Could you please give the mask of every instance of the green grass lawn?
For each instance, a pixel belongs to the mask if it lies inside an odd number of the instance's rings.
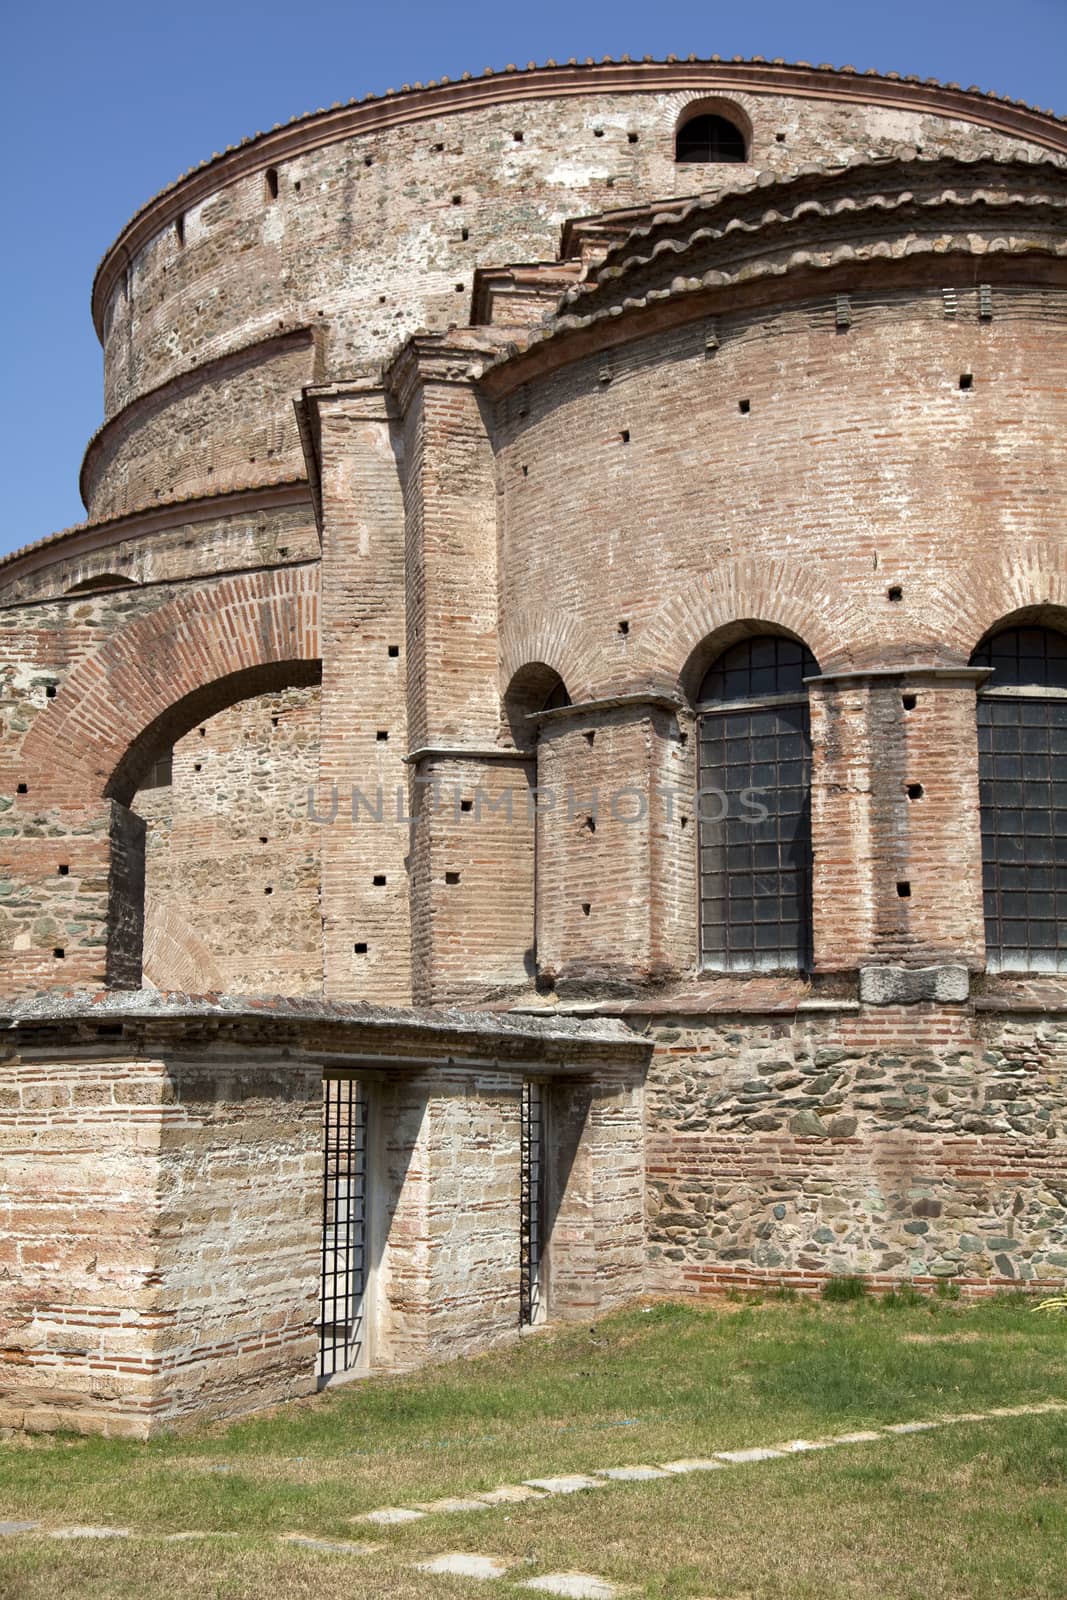
[[[371,1530],[350,1520],[365,1509],[487,1489],[528,1477],[692,1455],[1066,1396],[1067,1320],[1034,1317],[1021,1297],[969,1307],[937,1298],[920,1304],[780,1302],[637,1308],[590,1326],[548,1331],[496,1355],[450,1364],[406,1378],[365,1380],[262,1419],[144,1444],[65,1438],[6,1441],[0,1449],[0,1518],[117,1525],[157,1535],[191,1529],[236,1537],[183,1543],[65,1544],[34,1537],[0,1544],[0,1595],[17,1597],[70,1596],[437,1596],[520,1593],[508,1579],[488,1584],[412,1573],[407,1562],[449,1549],[478,1551],[529,1563],[511,1575],[575,1568],[600,1573],[650,1597],[734,1600],[774,1597],[1026,1597],[1067,1596],[1067,1413],[977,1423],[703,1474]],[[356,1558],[281,1546],[270,1536],[292,1531],[380,1543],[375,1556]]]

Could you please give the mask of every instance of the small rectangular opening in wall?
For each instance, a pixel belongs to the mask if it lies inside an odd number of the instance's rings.
[[[279,191],[279,182],[277,169],[270,168],[266,170],[265,179],[266,196],[268,200],[272,202],[277,199]]]
[[[618,623],[618,634],[621,636],[628,636],[630,629],[630,624],[628,619],[621,619]]]
[[[387,648],[387,656],[391,659],[395,659],[399,657],[400,651],[399,645],[391,644]]]
[[[627,136],[627,140],[630,145],[636,145],[639,141],[639,134],[635,132],[629,132]]]
[[[903,601],[904,594],[902,585],[891,585],[887,590],[887,598],[890,603],[898,603]]]
[[[16,793],[20,795],[26,795],[28,792],[28,787],[26,783],[20,781],[17,785]]]
[[[629,444],[631,435],[629,429],[623,429],[620,433],[620,442],[624,444]]]
[[[58,875],[63,876],[69,875],[69,864],[58,864]]]
[[[917,704],[917,698],[916,694],[906,693],[902,695],[902,706],[905,711],[909,711],[914,710]]]
[[[65,949],[62,947],[54,947],[53,952],[53,958],[59,960],[65,959]]]
[[[57,693],[57,686],[54,684],[47,684],[45,692],[47,698],[55,698]]]
[[[376,733],[376,738],[377,742],[386,742],[389,738],[389,734],[388,730],[383,730],[379,729]]]
[[[374,874],[372,880],[373,886],[385,886],[387,881],[385,874]]]
[[[972,373],[968,372],[960,373],[959,382],[959,389],[962,391],[969,391],[973,389],[974,383],[974,378]]]
[[[472,811],[473,807],[473,800],[468,798],[463,798],[460,802],[460,808],[462,813],[468,813]]]
[[[463,227],[460,232],[460,238],[463,243],[469,241],[470,231],[468,227]]]
[[[748,398],[739,400],[738,405],[739,413],[746,416],[751,413],[751,402]]]
[[[524,140],[524,133],[520,130],[513,130],[513,141],[517,143],[522,143]]]
[[[460,882],[460,873],[457,871],[445,871],[445,881],[446,885],[458,885]]]
[[[911,886],[909,881],[898,881],[896,887],[898,897],[903,898],[911,898]]]
[[[174,226],[176,239],[179,247],[184,246],[185,240],[185,232],[184,215],[179,215],[175,220]]]
[[[356,941],[353,946],[354,953],[358,955],[368,954],[368,944],[364,941]]]

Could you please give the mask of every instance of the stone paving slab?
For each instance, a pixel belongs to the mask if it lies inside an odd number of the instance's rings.
[[[350,1519],[355,1522],[365,1522],[385,1526],[409,1523],[424,1518],[426,1514],[425,1511],[402,1507],[383,1507]]]
[[[353,1556],[364,1556],[380,1550],[381,1546],[374,1542],[359,1542],[327,1539],[296,1532],[290,1532],[278,1536],[282,1542],[329,1552]]]
[[[207,1539],[225,1539],[239,1537],[235,1531],[216,1531],[192,1530],[172,1533],[164,1536],[164,1542],[178,1542]]]
[[[595,1575],[574,1572],[548,1574],[522,1581],[519,1587],[563,1597],[567,1600],[613,1600],[624,1592],[608,1580]]]
[[[803,1439],[796,1439],[775,1446],[776,1451],[782,1454],[791,1454],[822,1450],[831,1448],[833,1441],[829,1440],[810,1441]]]
[[[610,1480],[623,1482],[642,1481],[669,1478],[672,1474],[662,1467],[639,1464],[637,1465],[616,1467],[604,1469],[595,1469],[596,1475]]]
[[[523,1485],[504,1485],[478,1496],[479,1500],[489,1506],[500,1504],[514,1504],[545,1499],[545,1492]]]
[[[783,1452],[776,1449],[757,1447],[752,1448],[728,1451],[715,1452],[719,1459],[732,1464],[744,1464],[782,1457]]]
[[[672,1474],[680,1474],[725,1469],[725,1463],[719,1460],[708,1458],[681,1458],[673,1461],[661,1463],[665,1471]]]
[[[880,1431],[862,1430],[832,1437],[828,1442],[830,1446],[834,1445],[873,1442],[880,1440],[883,1436]]]
[[[414,1564],[417,1570],[437,1574],[450,1574],[477,1579],[489,1580],[505,1576],[509,1569],[510,1564],[496,1558],[483,1555],[460,1552],[449,1552]]]
[[[48,1537],[55,1539],[122,1539],[130,1537],[130,1530],[126,1528],[78,1525],[49,1530]]]
[[[569,1494],[595,1488],[604,1488],[608,1486],[604,1479],[578,1474],[572,1474],[540,1479],[523,1480],[526,1487],[543,1490],[546,1494]]]
[[[883,1431],[888,1434],[905,1435],[929,1431],[942,1425],[938,1422],[927,1421],[925,1422],[913,1422],[888,1425]]]
[[[485,1510],[489,1508],[488,1502],[482,1498],[443,1497],[430,1502],[416,1502],[415,1507],[420,1511],[427,1514],[449,1514]]]
[[[40,1526],[39,1521],[0,1521],[0,1537],[16,1535],[28,1532]]]

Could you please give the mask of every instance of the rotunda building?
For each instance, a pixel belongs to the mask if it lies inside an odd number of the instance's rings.
[[[40,1237],[39,1146],[65,1165],[77,1204],[49,1223],[58,1251],[11,1282],[3,1342],[20,1355],[18,1414],[145,1433],[183,1416],[234,1413],[355,1371],[484,1346],[544,1317],[588,1316],[639,1293],[820,1284],[834,1274],[964,1288],[1063,1284],[1067,1198],[1067,127],[1052,115],[956,86],[776,62],[690,61],[550,65],[404,90],[298,119],[214,157],[145,205],[104,257],[92,293],[105,370],[105,418],[81,465],[87,521],[0,561],[4,897],[0,909],[14,1119],[29,1141],[14,1180],[21,1239]],[[102,1292],[76,1212],[99,1194],[101,1162],[125,1197],[103,1228],[110,1287]],[[181,1175],[188,1214],[219,1216],[219,1236],[161,1244],[156,1208]],[[101,1399],[114,1312],[136,1317],[139,1372]],[[101,1329],[97,1353],[66,1355],[62,1330],[76,1311]],[[281,1238],[286,1269],[267,1289],[262,1263]],[[220,1202],[225,1164],[245,1174]]]

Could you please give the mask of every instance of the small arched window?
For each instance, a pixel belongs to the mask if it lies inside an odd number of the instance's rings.
[[[987,967],[991,970],[1067,971],[1067,635],[1035,625],[1001,629],[981,644],[972,657],[972,665],[991,668],[991,675],[979,689],[977,709],[984,897]]]
[[[713,662],[699,689],[699,820],[701,965],[710,970],[804,970],[810,966],[812,941],[809,705],[805,679],[820,672],[814,656],[800,641],[763,634],[730,647]]]
[[[702,114],[691,118],[680,127],[676,136],[675,160],[679,163],[744,163],[747,159],[746,137],[737,125],[720,115]]]

